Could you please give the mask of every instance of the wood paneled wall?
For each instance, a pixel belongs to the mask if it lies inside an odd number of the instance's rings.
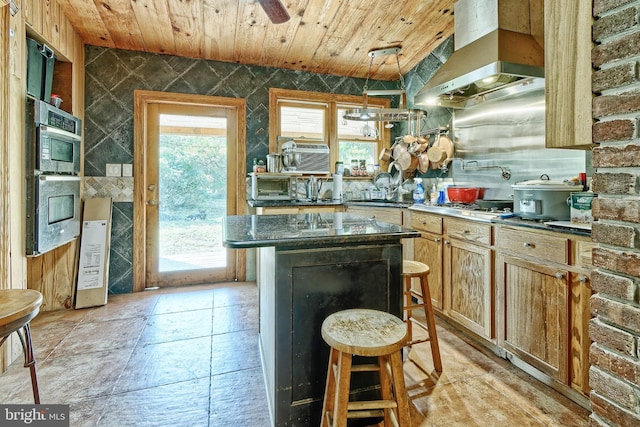
[[[41,312],[70,307],[75,286],[76,256],[77,251],[75,242],[33,259],[25,256],[25,209],[24,152],[26,81],[26,36],[31,37],[45,43],[53,49],[59,61],[53,89],[61,94],[66,103],[64,109],[83,119],[84,113],[84,45],[55,0],[16,0],[19,11],[12,17],[5,6],[0,10],[0,54],[2,58],[0,65],[0,119],[3,124],[0,135],[0,207],[2,211],[0,218],[0,289],[12,288],[17,289],[29,288],[41,291],[44,297]],[[19,341],[15,338],[0,350],[0,365],[1,371],[21,353]]]

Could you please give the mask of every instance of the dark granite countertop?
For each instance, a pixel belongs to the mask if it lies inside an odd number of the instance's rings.
[[[248,248],[274,246],[299,247],[321,246],[351,244],[372,243],[419,237],[420,233],[414,230],[392,224],[374,220],[366,217],[344,213],[331,213],[323,214],[313,213],[311,214],[285,215],[262,215],[228,216],[224,218],[223,227],[223,246],[230,248]]]
[[[514,217],[510,218],[496,218],[491,220],[492,223],[526,228],[543,230],[583,236],[590,236],[591,232],[587,230],[576,228],[550,226],[541,221],[527,219],[523,219],[518,217]]]
[[[302,206],[339,206],[343,205],[342,201],[329,199],[314,201],[302,199],[298,199],[296,200],[247,200],[248,205],[255,208],[258,207],[279,207]]]
[[[323,199],[313,202],[310,200],[299,199],[297,200],[247,200],[248,205],[251,207],[278,207],[301,206],[366,206],[377,207],[400,208],[407,208],[413,205],[413,202],[395,202],[380,200],[357,200],[341,201],[329,199]]]

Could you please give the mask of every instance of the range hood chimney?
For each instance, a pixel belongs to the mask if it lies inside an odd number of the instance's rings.
[[[543,24],[543,1],[537,0],[458,0],[454,6],[454,52],[424,87],[414,96],[414,106],[439,106],[451,108],[467,108],[477,104],[522,92],[544,88],[544,57],[542,28]]]

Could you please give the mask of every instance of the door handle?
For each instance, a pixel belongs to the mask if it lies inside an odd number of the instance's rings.
[[[147,201],[147,205],[154,206],[159,205],[159,201],[154,199],[152,199]]]
[[[155,184],[151,184],[148,186],[148,190],[151,191],[155,191],[156,187],[156,185]]]

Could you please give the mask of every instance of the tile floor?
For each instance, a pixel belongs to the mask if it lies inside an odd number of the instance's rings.
[[[31,322],[37,362],[42,403],[69,403],[71,410],[71,426],[207,426],[264,427],[269,426],[257,339],[257,291],[255,283],[228,283],[112,296],[105,307],[42,313]],[[413,426],[588,426],[588,412],[503,360],[475,349],[439,324],[438,330],[444,370],[439,379],[425,374],[410,362],[405,362],[405,372],[412,408]],[[20,358],[0,378],[0,403],[32,403],[29,375]],[[429,344],[419,344],[414,354],[430,366]]]

